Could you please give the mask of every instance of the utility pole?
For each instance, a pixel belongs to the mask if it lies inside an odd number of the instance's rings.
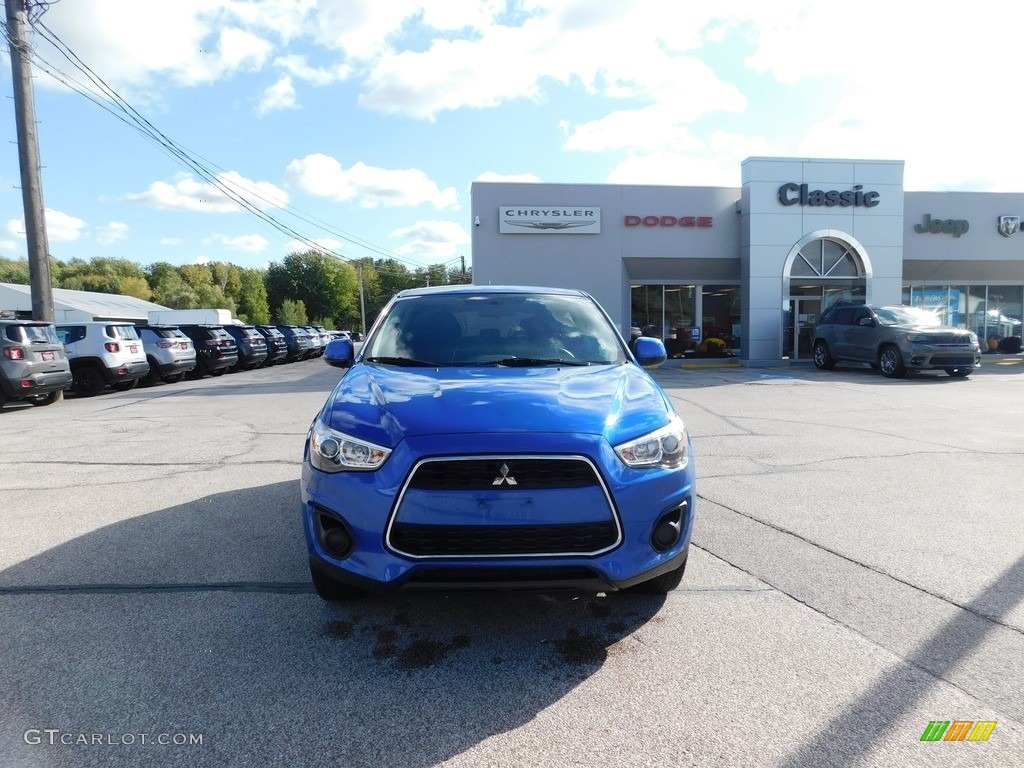
[[[361,315],[361,333],[364,339],[365,338],[366,330],[366,321],[365,304],[363,278],[363,265],[359,263],[358,268],[359,288]]]
[[[31,81],[31,69],[26,31],[27,10],[34,0],[5,0],[8,37],[12,70],[14,99],[30,281],[30,287],[33,319],[53,323],[55,318],[52,289],[52,282],[42,194],[34,99]]]

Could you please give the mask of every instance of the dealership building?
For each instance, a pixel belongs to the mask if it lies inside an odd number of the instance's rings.
[[[741,164],[741,188],[578,184],[473,183],[471,216],[474,283],[483,284],[529,284],[579,288],[595,296],[625,334],[636,328],[665,339],[671,355],[698,354],[707,338],[719,338],[744,364],[761,365],[810,358],[812,327],[823,309],[837,302],[917,306],[937,312],[946,324],[975,330],[985,351],[1015,351],[1011,342],[1020,337],[1024,291],[1024,233],[1018,233],[1024,213],[1024,193],[904,192],[902,161],[774,158],[749,158]]]

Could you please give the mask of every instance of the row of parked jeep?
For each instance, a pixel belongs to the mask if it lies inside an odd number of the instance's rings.
[[[224,324],[138,325],[125,321],[99,321],[53,324],[28,320],[0,319],[0,408],[8,400],[20,399],[41,406],[53,403],[65,388],[85,397],[101,394],[108,386],[122,391],[162,381],[173,383],[185,378],[194,379],[321,356],[328,341],[348,335],[342,331],[329,331],[321,326]]]

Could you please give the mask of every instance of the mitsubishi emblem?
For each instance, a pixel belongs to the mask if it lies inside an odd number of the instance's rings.
[[[507,482],[509,486],[516,486],[517,482],[515,478],[510,475],[510,470],[506,463],[503,463],[499,469],[500,475],[494,479],[491,486],[501,486],[502,484]]]

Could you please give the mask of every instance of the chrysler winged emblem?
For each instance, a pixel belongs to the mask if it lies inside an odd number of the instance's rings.
[[[499,476],[496,477],[492,483],[492,486],[500,486],[506,482],[509,486],[516,486],[517,482],[515,478],[510,475],[510,470],[506,463],[503,463],[499,469]]]
[[[1001,235],[1005,237],[1009,237],[1017,233],[1020,227],[1020,216],[1000,216],[998,228]]]

